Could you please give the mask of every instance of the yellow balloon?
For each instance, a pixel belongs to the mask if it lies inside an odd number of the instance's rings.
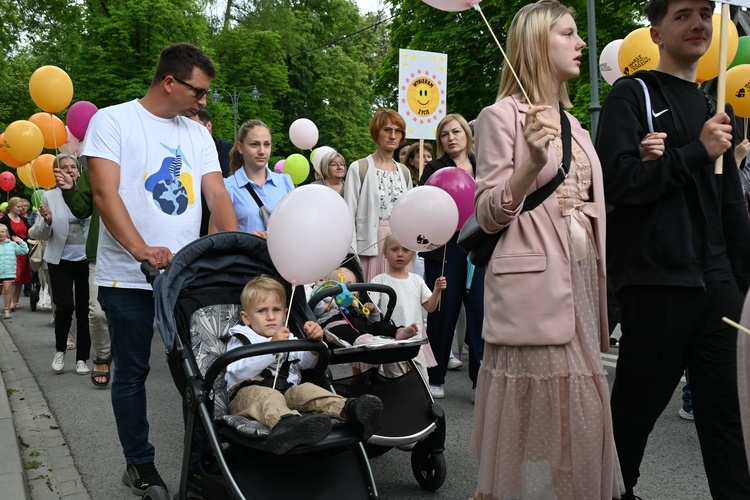
[[[73,97],[73,86],[72,81],[66,72],[55,66],[43,66],[34,71],[29,82],[29,89],[32,99],[37,106],[48,113],[55,113],[64,110],[70,103]]]
[[[16,172],[20,181],[26,186],[30,188],[35,188],[40,187],[33,181],[32,164],[28,163],[18,168],[17,168]]]
[[[22,162],[27,162],[32,160],[38,156],[42,151],[44,144],[44,138],[40,129],[32,122],[25,120],[19,120],[10,124],[5,131],[5,142],[8,153],[14,158]]]
[[[657,45],[652,41],[649,28],[645,27],[634,30],[624,38],[618,53],[618,61],[621,72],[625,76],[630,75],[640,70],[650,70],[656,67],[660,58],[659,51]]]
[[[721,14],[715,13],[712,18],[713,32],[711,42],[707,51],[699,60],[698,70],[696,78],[698,82],[703,82],[717,77],[719,73],[719,47]],[[732,62],[737,52],[739,44],[739,40],[737,28],[733,22],[728,22],[727,67]]]
[[[726,90],[726,102],[732,106],[736,115],[745,118],[750,118],[750,63],[733,67],[727,71]]]

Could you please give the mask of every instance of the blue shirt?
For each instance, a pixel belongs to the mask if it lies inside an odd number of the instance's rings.
[[[273,210],[281,198],[294,189],[293,183],[290,176],[286,174],[277,174],[266,167],[266,180],[263,185],[259,185],[249,180],[243,168],[238,169],[234,174],[224,180],[236,212],[238,219],[240,231],[251,232],[257,230],[266,231],[265,226],[259,214],[259,207],[245,186],[249,184],[252,189],[256,192],[265,206]]]

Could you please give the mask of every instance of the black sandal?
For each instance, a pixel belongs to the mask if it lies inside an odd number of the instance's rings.
[[[104,360],[97,358],[93,361],[94,365],[107,365],[108,369],[107,371],[101,371],[92,369],[91,374],[91,380],[94,385],[100,388],[105,388],[109,385],[111,377],[111,371],[110,367],[112,358],[110,357]],[[100,382],[95,379],[102,377],[106,380],[104,382]]]

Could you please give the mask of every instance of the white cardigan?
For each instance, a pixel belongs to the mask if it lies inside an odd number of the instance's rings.
[[[59,188],[46,191],[41,202],[48,207],[52,215],[52,222],[50,227],[41,215],[37,216],[34,224],[29,230],[29,235],[30,239],[48,240],[43,256],[43,258],[46,262],[57,265],[60,261],[67,240],[69,229],[69,218],[74,216],[70,211],[63,198],[62,193]],[[85,220],[90,220],[90,217]]]
[[[352,241],[352,248],[357,254],[367,256],[375,256],[378,252],[377,244],[378,238],[379,214],[379,185],[373,157],[369,155],[365,159],[369,165],[365,173],[364,180],[360,179],[359,160],[354,162],[349,166],[344,187],[344,198],[350,210],[354,223],[354,233]],[[404,192],[412,187],[411,179],[406,179],[399,164],[395,162]]]

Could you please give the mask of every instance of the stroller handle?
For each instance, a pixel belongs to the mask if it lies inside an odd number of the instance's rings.
[[[375,283],[355,283],[346,285],[349,290],[355,292],[373,292],[384,293],[388,295],[389,299],[387,310],[384,316],[384,321],[389,321],[396,305],[397,297],[395,290],[391,286]],[[321,290],[316,290],[308,303],[310,308],[314,310],[316,305],[323,300],[329,297],[342,293],[343,290],[340,284],[332,287]]]
[[[150,265],[147,259],[141,262],[140,269],[145,276],[148,283],[153,286],[156,279],[161,273],[159,270]]]
[[[317,341],[297,339],[298,340],[292,340],[268,342],[260,344],[253,344],[242,346],[227,352],[219,356],[210,366],[205,375],[205,386],[209,388],[213,387],[213,383],[225,367],[241,359],[249,357],[286,352],[305,351],[313,351],[319,354],[319,359],[317,365],[327,367],[330,361],[330,353],[326,344],[322,342]]]

